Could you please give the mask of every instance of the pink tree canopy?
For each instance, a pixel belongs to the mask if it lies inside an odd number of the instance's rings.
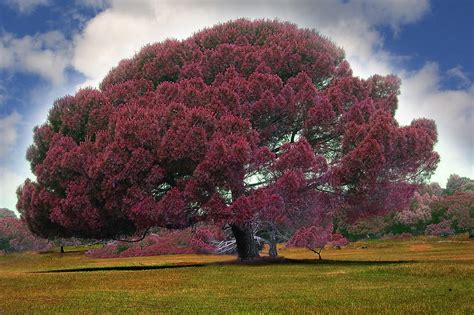
[[[337,208],[352,218],[391,210],[408,201],[416,184],[429,177],[437,165],[438,155],[433,150],[437,137],[435,122],[425,119],[416,119],[408,126],[399,126],[395,118],[400,81],[394,76],[373,76],[365,80],[354,77],[341,49],[314,31],[276,21],[240,19],[206,29],[183,41],[171,40],[146,46],[132,58],[123,60],[104,78],[99,89],[84,89],[72,96],[65,96],[55,102],[45,123],[34,130],[34,143],[26,153],[37,181],[26,180],[18,191],[18,208],[35,234],[103,238],[130,233],[150,227],[183,228],[203,221],[232,226],[241,259],[256,256],[250,231],[253,220],[269,222],[299,222],[305,226],[330,224],[332,212]]]

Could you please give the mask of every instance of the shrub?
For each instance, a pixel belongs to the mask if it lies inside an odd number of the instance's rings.
[[[168,230],[162,229],[158,234],[151,234],[147,236],[140,242],[128,243],[120,241],[113,241],[101,248],[88,251],[86,255],[90,257],[99,258],[127,257],[142,256],[148,256],[174,254],[215,253],[216,246],[212,242],[222,239],[223,235],[219,228],[215,227],[201,227],[194,230],[190,229],[180,230]]]
[[[447,220],[443,220],[443,221],[437,224],[432,224],[428,225],[425,231],[425,234],[429,235],[438,236],[443,236],[443,237],[447,236],[454,235],[454,230],[451,225],[451,221]]]
[[[15,217],[4,217],[0,219],[0,250],[7,252],[31,250],[36,251],[41,251],[50,249],[52,245],[48,240],[35,237],[28,229],[22,220]]]
[[[413,237],[413,234],[405,232],[400,234],[395,234],[389,233],[381,237],[382,240],[402,240],[409,239]]]

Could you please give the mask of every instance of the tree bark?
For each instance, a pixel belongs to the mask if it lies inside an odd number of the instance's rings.
[[[276,243],[272,242],[270,243],[269,256],[272,257],[277,257],[278,255]]]
[[[60,253],[65,253],[64,248],[64,247],[62,244],[60,247]]]
[[[310,247],[307,247],[307,249],[311,250],[313,252],[318,255],[318,260],[322,260],[321,254],[321,250],[322,251],[324,247],[319,249],[319,251],[316,250]]]
[[[247,260],[251,260],[259,257],[259,255],[256,242],[253,235],[251,228],[247,226],[232,225],[231,228],[235,238],[237,247],[238,255],[239,259],[244,261]]]
[[[277,257],[278,255],[277,248],[277,244],[276,239],[275,230],[272,229],[270,233],[270,237],[269,252],[269,256],[272,257]]]

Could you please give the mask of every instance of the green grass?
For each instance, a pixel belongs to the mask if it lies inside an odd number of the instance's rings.
[[[179,255],[109,259],[96,259],[85,257],[82,252],[38,254],[34,253],[12,254],[0,256],[0,313],[54,313],[58,314],[71,313],[85,314],[96,313],[179,313],[183,314],[208,313],[335,313],[452,314],[474,314],[474,241],[465,240],[445,240],[420,238],[406,241],[374,241],[354,243],[341,250],[331,249],[323,252],[323,261],[319,262],[311,252],[301,249],[281,249],[280,254],[289,259],[271,263],[237,264],[233,256]],[[70,272],[44,272],[66,269]],[[369,248],[362,249],[363,244]]]

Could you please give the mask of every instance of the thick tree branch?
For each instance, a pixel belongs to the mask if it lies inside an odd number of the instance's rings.
[[[290,142],[293,143],[294,143],[295,139],[296,136],[299,130],[297,129],[292,132]]]

